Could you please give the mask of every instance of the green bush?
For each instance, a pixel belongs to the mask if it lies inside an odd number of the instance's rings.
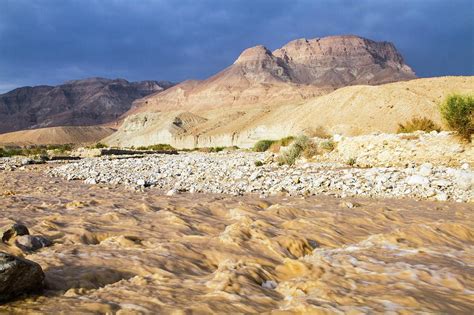
[[[471,140],[471,136],[474,132],[474,96],[458,95],[455,94],[448,96],[442,104],[440,109],[442,115],[450,129],[454,130],[464,139],[470,142]]]
[[[287,146],[291,144],[295,139],[296,138],[292,136],[288,136],[288,137],[283,138],[279,140],[278,141],[279,145],[282,146]]]
[[[326,141],[322,141],[324,142],[320,143],[320,148],[322,149],[330,152],[334,150],[335,149],[335,145],[334,141],[328,140]]]
[[[254,165],[257,167],[263,166],[263,162],[258,160],[254,162]]]
[[[39,156],[43,156],[47,155],[47,151],[54,151],[58,153],[65,153],[72,150],[72,145],[68,144],[62,145],[33,145],[25,147],[10,147],[0,148],[0,157],[23,156],[32,156],[34,155]]]
[[[280,165],[285,164],[289,165],[293,165],[296,161],[302,155],[307,158],[311,158],[318,153],[316,143],[307,137],[303,135],[296,138],[289,149],[281,154],[278,158],[278,162]]]
[[[398,128],[397,133],[411,133],[417,131],[421,131],[430,132],[435,130],[436,131],[440,131],[441,129],[440,127],[436,125],[433,121],[429,119],[424,117],[422,118],[415,117],[408,121],[404,124],[398,124]]]
[[[99,142],[95,144],[89,147],[89,148],[94,149],[107,148],[108,146],[102,143]]]
[[[136,149],[136,150],[143,151],[171,151],[175,150],[175,148],[168,144],[153,144],[155,145],[145,146],[141,146]]]
[[[253,151],[258,152],[263,152],[267,151],[270,147],[271,145],[275,143],[275,140],[261,140],[254,144]]]
[[[353,166],[356,164],[356,159],[354,158],[349,158],[346,162],[346,164],[352,167]]]

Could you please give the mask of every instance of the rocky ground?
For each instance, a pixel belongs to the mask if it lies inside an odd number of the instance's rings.
[[[207,153],[191,152],[174,156],[164,155],[155,155],[138,158],[115,159],[111,158],[93,158],[59,166],[47,171],[50,175],[65,178],[69,180],[82,180],[90,184],[124,185],[137,189],[153,187],[163,190],[170,195],[181,192],[220,193],[237,195],[253,193],[265,196],[282,194],[295,195],[309,195],[362,196],[371,197],[428,199],[443,201],[474,202],[474,173],[467,162],[458,168],[435,166],[429,163],[404,167],[382,167],[364,168],[350,167],[341,163],[301,162],[294,166],[279,165],[274,161],[274,156],[269,153],[235,152]],[[262,166],[256,166],[257,161],[263,162]]]

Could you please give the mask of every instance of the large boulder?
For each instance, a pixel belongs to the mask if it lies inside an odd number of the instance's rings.
[[[23,294],[40,290],[43,288],[44,274],[40,265],[34,262],[2,252],[0,252],[0,302],[8,300]]]

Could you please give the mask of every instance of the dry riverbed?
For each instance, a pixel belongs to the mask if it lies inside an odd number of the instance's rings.
[[[23,256],[40,264],[46,274],[46,289],[41,295],[25,297],[0,306],[0,312],[23,313],[82,313],[86,312],[130,314],[149,313],[306,313],[368,313],[392,312],[397,313],[432,312],[470,314],[474,303],[474,207],[472,203],[450,201],[446,202],[395,198],[383,199],[354,197],[314,196],[295,193],[291,197],[285,192],[236,195],[210,193],[214,187],[199,193],[186,193],[185,182],[178,187],[169,187],[142,177],[146,170],[131,167],[126,171],[138,175],[127,185],[102,181],[98,173],[95,185],[79,180],[67,180],[67,175],[52,177],[47,174],[49,165],[30,165],[10,171],[0,171],[0,227],[21,221],[35,234],[44,236],[53,241],[53,245],[28,254],[13,246],[0,243],[0,250]],[[108,160],[92,159],[59,166],[64,174],[80,166],[85,175],[77,178],[87,180],[100,168],[115,174],[121,169],[113,163],[135,163],[134,160]],[[428,189],[436,179],[450,181],[445,192],[452,201],[466,193],[457,193],[456,172],[471,172],[460,169],[445,178],[431,179],[448,172],[433,166],[422,169],[417,166],[406,176],[422,176],[429,179]],[[238,165],[244,174],[258,172],[250,182],[260,184],[270,175],[270,169],[254,167],[253,160],[266,158],[257,155],[243,165]],[[167,157],[156,156],[141,159],[143,169],[166,162]],[[232,183],[234,179],[221,164],[222,177]],[[162,195],[167,189],[184,192],[168,196]],[[335,167],[332,171],[347,175],[346,170]],[[292,175],[286,179],[293,185],[299,185]],[[299,181],[305,183],[306,175],[302,168]],[[199,184],[200,177],[187,176]],[[136,185],[139,179],[145,181],[145,185]],[[207,154],[203,159],[217,158]]]

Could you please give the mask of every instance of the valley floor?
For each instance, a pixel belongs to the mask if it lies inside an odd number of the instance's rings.
[[[414,200],[411,195],[388,199],[355,197],[307,196],[303,193],[263,193],[257,189],[255,194],[212,194],[213,184],[201,193],[178,193],[186,187],[186,181],[179,187],[160,186],[167,178],[140,178],[147,167],[165,166],[173,159],[185,178],[199,180],[199,165],[214,159],[215,167],[208,170],[229,179],[223,160],[234,161],[244,174],[251,173],[253,184],[263,186],[273,170],[270,166],[256,167],[253,161],[267,158],[257,154],[241,166],[238,159],[224,154],[203,155],[194,160],[191,153],[179,157],[152,156],[141,160],[142,169],[138,169],[133,160],[89,159],[51,169],[44,165],[30,165],[10,171],[0,169],[0,227],[22,221],[32,233],[47,236],[54,245],[24,256],[41,264],[46,276],[46,290],[42,295],[25,297],[0,306],[0,312],[21,313],[80,313],[91,312],[127,314],[134,313],[239,313],[367,313],[393,312],[398,313],[431,312],[469,314],[473,308],[474,272],[474,206],[472,202],[453,202],[467,194],[457,181],[456,169],[451,175],[444,169],[435,166],[415,167],[405,177],[404,170],[392,170],[387,182],[405,181],[414,175],[429,178],[428,187],[443,188],[434,181],[443,179],[449,201]],[[133,174],[130,186],[102,181],[101,170],[118,175],[121,163],[130,163],[124,174]],[[280,175],[296,186],[306,181],[304,174],[286,176],[287,169],[282,167]],[[327,177],[346,176],[348,183],[354,182],[347,176],[354,171],[335,167]],[[18,248],[0,243],[0,251],[23,255]],[[89,182],[66,179],[74,172]],[[172,196],[163,195],[162,189],[172,190]],[[188,175],[190,162],[196,168]],[[417,199],[436,198],[430,197],[420,195]]]

